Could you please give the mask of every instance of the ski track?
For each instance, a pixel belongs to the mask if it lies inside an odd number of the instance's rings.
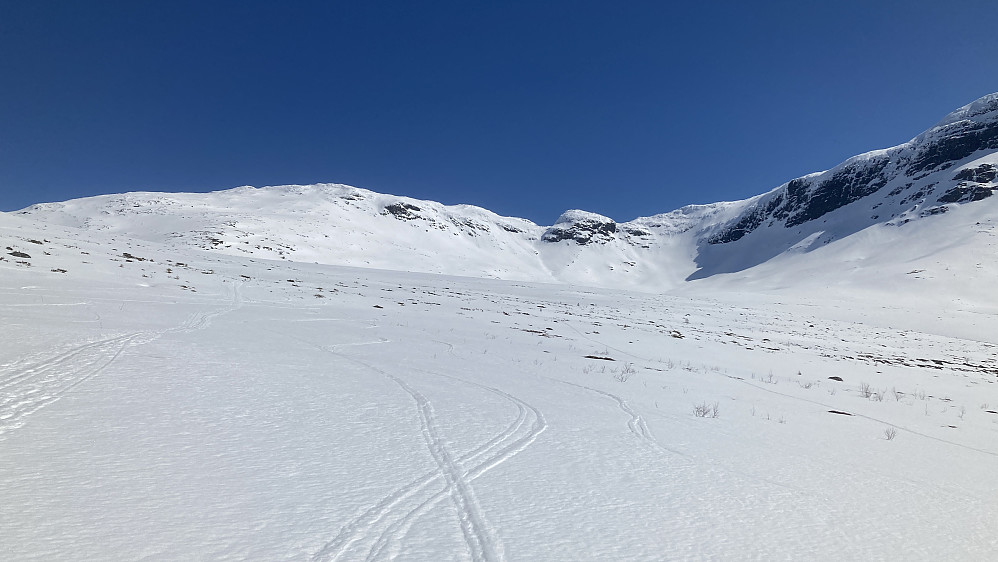
[[[50,358],[44,359],[7,377],[0,381],[0,438],[11,431],[23,427],[28,416],[57,401],[78,386],[92,379],[106,370],[129,347],[147,344],[170,332],[190,332],[205,329],[210,326],[212,320],[241,306],[241,282],[233,286],[232,303],[229,307],[208,313],[197,312],[189,316],[179,326],[158,332],[134,332],[83,344]]]
[[[722,472],[734,474],[783,489],[798,495],[804,495],[830,506],[834,505],[833,501],[826,496],[798,488],[712,461],[704,459],[697,459],[689,455],[664,446],[656,439],[642,416],[621,397],[610,393],[574,383],[559,380],[558,382],[585,389],[612,399],[617,403],[619,408],[629,416],[627,424],[629,431],[633,434],[661,451],[673,453],[685,458],[694,463],[703,464],[711,468]],[[648,359],[634,354],[605,344],[597,339],[590,337],[567,322],[562,322],[568,325],[585,339],[644,362],[652,362]],[[749,384],[755,388],[776,393],[794,399],[800,398],[762,388]],[[739,382],[750,384],[745,381],[726,375],[721,375]],[[809,402],[814,402],[806,399],[800,399]]]
[[[70,351],[41,362],[4,380],[0,388],[4,392],[0,401],[0,436],[23,426],[28,416],[57,401],[74,388],[98,375],[114,362],[127,348],[144,334],[138,332],[106,339],[82,345]]]
[[[443,376],[482,388],[513,403],[518,409],[517,419],[496,436],[456,459],[445,446],[437,428],[434,410],[428,399],[401,379],[367,363],[332,351],[335,346],[327,346],[323,350],[382,374],[403,389],[416,403],[421,418],[421,430],[428,449],[438,466],[438,470],[429,472],[396,490],[346,524],[337,535],[312,557],[313,561],[340,560],[358,542],[370,543],[359,549],[367,552],[364,559],[369,561],[385,557],[394,558],[401,554],[401,545],[414,523],[422,516],[448,497],[454,502],[464,537],[473,560],[491,561],[505,559],[501,543],[483,516],[470,483],[528,447],[548,426],[540,410],[501,390],[454,377],[427,372],[432,375]],[[441,479],[446,487],[424,499],[420,493]],[[524,435],[517,436],[530,419],[530,426]],[[388,340],[382,340],[363,344],[384,343]],[[407,507],[398,507],[408,501]]]
[[[440,375],[485,389],[509,401],[518,408],[517,420],[512,427],[479,448],[486,452],[502,445],[512,438],[518,428],[523,425],[528,418],[528,411],[533,421],[526,434],[514,440],[490,457],[476,465],[465,470],[464,477],[470,482],[524,450],[547,428],[546,421],[540,411],[527,403],[499,389],[444,375]],[[375,560],[388,548],[390,552],[388,557],[393,559],[401,554],[400,545],[407,537],[412,525],[424,514],[444,500],[447,490],[440,491],[405,515],[398,521],[387,528],[369,552],[366,560]],[[473,454],[461,459],[462,467],[475,459],[478,455]]]
[[[927,434],[896,423],[865,414],[850,412],[853,416],[869,420],[881,424],[887,425],[919,437],[961,448],[990,456],[998,456],[998,452],[971,446]],[[835,409],[834,406],[818,401],[782,392],[756,384],[742,378],[724,374],[717,374],[760,391],[780,396],[794,401],[816,405],[826,410]],[[625,350],[611,346],[597,339],[590,336],[577,328],[570,322],[563,321],[560,323],[566,325],[585,339],[608,349],[613,350],[637,360],[647,363],[653,363],[654,361]],[[838,350],[834,346],[831,350]]]
[[[167,330],[163,333],[176,332],[191,332],[205,329],[209,327],[214,320],[223,315],[234,311],[242,307],[244,302],[242,295],[242,281],[237,281],[232,288],[231,302],[229,306],[221,309],[209,312],[203,312],[201,311],[193,313],[178,326]]]
[[[380,502],[363,513],[346,526],[336,538],[330,542],[326,552],[336,552],[334,559],[339,557],[348,548],[363,538],[364,535],[374,532],[374,527],[382,520],[395,514],[394,507],[413,496],[440,479],[439,471],[430,471],[412,482],[400,488],[384,498]],[[519,417],[501,433],[492,439],[458,459],[460,463],[473,462],[505,442],[519,430],[526,421],[526,410],[521,410]],[[374,559],[397,531],[399,523],[386,523],[387,527],[369,549],[368,560]],[[423,512],[416,513],[421,507],[428,504],[428,500],[420,503],[416,508],[405,513],[400,521],[410,520]],[[445,492],[441,492],[437,494],[442,496]]]
[[[619,408],[629,416],[628,429],[634,435],[647,442],[660,451],[672,453],[699,464],[704,464],[719,471],[734,474],[771,485],[788,491],[794,494],[803,494],[830,504],[828,499],[822,496],[817,496],[810,492],[728,466],[723,465],[709,460],[700,460],[681,452],[662,446],[654,436],[644,420],[627,402],[617,395],[562,380],[557,381],[591,391],[612,399],[617,403]],[[650,360],[622,350],[615,348],[587,335],[567,322],[563,322],[589,341],[619,352],[644,362],[650,362]]]
[[[459,521],[473,560],[490,562],[504,559],[502,548],[482,513],[473,489],[453,458],[437,428],[435,412],[431,402],[423,395],[404,381],[393,375],[385,374],[413,398],[416,403],[421,419],[423,437],[429,451],[437,463],[449,494],[458,512]]]
[[[615,401],[617,405],[629,418],[626,424],[628,429],[634,436],[661,451],[671,453],[692,460],[687,454],[664,446],[656,439],[644,418],[639,412],[630,406],[628,402],[621,397],[617,395],[582,385],[565,381],[559,381],[566,384],[587,390],[611,399]]]
[[[345,550],[360,540],[384,519],[394,515],[394,507],[420,492],[428,486],[441,478],[439,472],[431,471],[387,496],[380,502],[366,511],[344,527],[340,534],[321,551],[335,559],[342,555]],[[489,469],[491,464],[497,464],[524,448],[543,430],[543,418],[534,409],[529,409],[513,399],[519,410],[518,418],[495,437],[459,458],[458,462],[463,465],[474,462],[511,439],[527,421],[528,412],[533,412],[535,421],[528,435],[517,439],[514,444],[520,447],[507,447],[466,471],[466,478],[472,480]],[[409,528],[416,518],[438,502],[447,491],[437,494],[408,511],[395,523],[385,522],[386,527],[369,550],[368,560],[376,558],[394,535]],[[541,420],[540,428],[536,420]]]

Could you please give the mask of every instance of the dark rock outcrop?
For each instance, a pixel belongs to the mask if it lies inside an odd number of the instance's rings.
[[[998,166],[986,163],[974,168],[969,168],[959,171],[953,178],[953,180],[960,181],[968,181],[978,183],[987,183],[994,182],[998,174]]]
[[[543,241],[552,243],[571,240],[580,245],[586,245],[592,243],[606,243],[613,239],[617,230],[617,224],[612,219],[593,213],[576,210],[564,212],[554,226],[547,229],[542,236]]]
[[[423,217],[417,214],[421,209],[414,205],[403,202],[397,202],[399,203],[390,204],[385,206],[385,214],[390,214],[400,220],[411,220],[421,218]]]
[[[978,201],[992,196],[993,192],[993,188],[988,187],[977,184],[963,182],[947,191],[936,200],[940,203],[964,203]]]
[[[845,206],[871,196],[890,184],[894,186],[887,197],[895,197],[907,192],[905,197],[893,202],[897,205],[920,204],[936,193],[943,192],[936,200],[940,203],[964,203],[977,201],[992,196],[994,187],[982,185],[993,182],[998,178],[998,166],[985,164],[958,172],[951,180],[959,183],[946,185],[946,181],[927,183],[920,181],[930,175],[959,165],[981,152],[998,150],[998,94],[990,94],[950,114],[934,127],[911,141],[896,147],[853,158],[827,172],[794,179],[778,189],[761,197],[738,216],[719,228],[706,239],[708,244],[722,244],[734,242],[764,225],[793,228],[818,219]],[[914,192],[908,192],[914,186],[920,186]]]

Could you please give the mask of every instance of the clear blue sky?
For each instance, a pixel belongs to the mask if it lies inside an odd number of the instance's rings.
[[[808,172],[825,169],[852,155],[906,141],[954,109],[998,88],[998,1],[668,2],[664,1],[294,1],[282,2],[6,0],[0,2],[0,210],[13,210],[38,202],[133,190],[208,191],[246,185],[335,182],[448,203],[470,203],[549,225],[566,208],[582,208],[623,220],[670,210],[686,204],[746,198]]]

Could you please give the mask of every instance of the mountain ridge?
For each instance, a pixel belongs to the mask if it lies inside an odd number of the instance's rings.
[[[795,178],[765,193],[739,201],[695,205],[622,222],[582,210],[567,210],[548,228],[518,217],[505,217],[475,205],[448,205],[337,184],[240,187],[203,194],[134,192],[38,204],[14,213],[20,216],[86,230],[126,233],[142,240],[229,254],[284,260],[509,279],[666,290],[721,275],[745,273],[782,255],[792,259],[872,228],[898,230],[884,244],[913,242],[900,228],[917,221],[945,221],[948,228],[968,228],[967,219],[981,213],[962,213],[959,208],[989,199],[998,183],[998,94],[989,94],[948,114],[934,126],[905,143],[857,155],[828,170]]]

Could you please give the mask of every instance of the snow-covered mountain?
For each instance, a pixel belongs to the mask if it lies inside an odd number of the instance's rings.
[[[469,560],[473,561],[722,559],[989,560],[998,546],[998,317],[993,145],[993,95],[956,113],[910,143],[857,158],[745,201],[692,207],[624,223],[583,211],[567,211],[549,228],[468,206],[449,206],[336,185],[240,188],[203,195],[136,193],[45,204],[0,219],[0,548],[4,560]]]
[[[176,247],[196,247],[213,252],[291,261],[470,276],[656,290],[674,289],[689,281],[736,273],[752,279],[807,270],[806,255],[817,253],[819,260],[842,260],[875,276],[903,275],[926,264],[917,260],[964,267],[941,255],[959,245],[963,255],[980,255],[970,267],[995,271],[995,259],[980,254],[993,244],[997,199],[991,198],[998,176],[998,94],[990,94],[951,113],[933,127],[905,144],[856,156],[827,171],[796,178],[767,193],[741,201],[692,206],[623,223],[586,211],[569,210],[548,228],[469,205],[450,206],[336,184],[243,187],[206,194],[127,193],[36,205],[16,213],[23,217],[90,230],[110,231]],[[894,255],[895,260],[869,259]]]
[[[951,113],[933,127],[906,143],[887,149],[872,151],[849,159],[830,170],[794,179],[767,193],[747,201],[736,219],[727,222],[699,241],[698,263],[702,267],[694,277],[701,278],[718,273],[746,269],[790,250],[797,252],[833,242],[872,227],[903,227],[911,222],[955,211],[962,205],[991,198],[998,172],[998,94],[990,94]],[[965,229],[969,214],[963,213],[951,226]]]
[[[674,212],[619,224],[606,217],[582,211],[567,211],[548,229],[524,219],[500,216],[485,209],[467,205],[447,206],[434,202],[383,194],[344,185],[320,184],[305,186],[243,187],[206,194],[127,193],[36,205],[17,213],[23,217],[89,230],[131,235],[140,239],[180,247],[195,247],[219,253],[292,261],[518,280],[667,288],[682,282],[694,269],[695,237],[683,233],[724,217],[731,204],[687,207]]]

